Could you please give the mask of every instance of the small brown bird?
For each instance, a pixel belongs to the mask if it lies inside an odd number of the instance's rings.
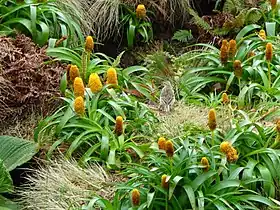
[[[175,100],[175,96],[173,88],[170,82],[171,81],[167,81],[163,82],[164,87],[163,88],[161,91],[160,97],[160,101],[159,110],[165,112],[170,112],[174,104]]]

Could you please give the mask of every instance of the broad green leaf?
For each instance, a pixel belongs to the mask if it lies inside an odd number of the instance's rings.
[[[194,192],[191,186],[189,185],[184,185],[183,187],[185,190],[187,194],[193,210],[196,210],[197,209],[196,205],[195,196]]]
[[[9,136],[0,136],[0,146],[1,144],[0,151],[0,157],[4,162],[4,164],[8,171],[10,171],[30,160],[37,152],[36,144],[30,141],[25,140],[20,138]]]

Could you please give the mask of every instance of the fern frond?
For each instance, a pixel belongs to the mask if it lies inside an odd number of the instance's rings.
[[[199,26],[205,30],[209,31],[210,29],[211,31],[211,26],[205,21],[200,17],[199,16],[193,9],[189,8],[187,8],[188,13],[192,16],[193,16],[193,20],[195,24]]]
[[[246,24],[253,24],[258,22],[262,17],[262,12],[257,8],[252,8],[248,10],[246,14],[245,20]]]
[[[173,36],[172,39],[172,40],[176,40],[182,42],[186,42],[190,41],[193,37],[191,31],[192,30],[178,30],[180,31],[176,31]]]

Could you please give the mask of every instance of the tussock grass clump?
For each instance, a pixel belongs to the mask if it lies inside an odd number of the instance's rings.
[[[209,108],[201,106],[195,105],[188,105],[181,101],[175,105],[174,110],[170,114],[166,115],[158,115],[160,122],[157,132],[161,134],[165,134],[166,136],[173,137],[184,135],[188,130],[192,130],[196,132],[195,130],[202,132],[204,131],[206,132],[210,130],[207,125],[208,119],[208,114]],[[219,108],[217,111],[217,128],[226,129],[230,128],[230,121],[229,116],[225,110]]]
[[[86,1],[82,0],[84,1],[79,1],[81,5],[85,5],[88,9],[84,9],[90,17],[88,22],[93,24],[93,26],[97,40],[102,41],[117,35],[119,31],[121,26],[119,16],[120,18],[120,9],[122,5],[126,5],[132,8],[136,9],[137,5],[141,4],[145,5],[146,9],[155,12],[156,17],[162,19],[156,21],[164,21],[169,23],[174,24],[179,21],[182,23],[186,19],[188,15],[186,11],[189,6],[190,8],[190,0],[169,0],[165,1],[157,0],[150,1],[128,0],[96,0]],[[72,0],[66,0],[69,1],[74,1]]]
[[[112,199],[115,191],[114,183],[122,179],[116,177],[111,174],[107,174],[102,167],[96,164],[89,166],[85,169],[78,166],[77,162],[73,160],[69,161],[61,159],[59,160],[51,161],[45,166],[41,166],[33,171],[33,175],[29,175],[27,178],[28,182],[19,188],[17,192],[21,198],[19,202],[22,206],[22,209],[39,210],[51,210],[80,209],[83,204],[87,202],[87,199],[91,199],[95,194],[107,199]]]

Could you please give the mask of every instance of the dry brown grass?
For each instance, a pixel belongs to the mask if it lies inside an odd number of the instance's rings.
[[[85,169],[78,166],[77,162],[73,160],[69,161],[62,159],[50,162],[45,166],[41,166],[33,171],[33,175],[28,177],[27,176],[28,183],[18,189],[16,193],[21,197],[19,202],[22,206],[22,209],[39,210],[55,210],[76,209],[80,209],[87,199],[91,199],[95,194],[107,199],[112,199],[115,191],[114,183],[123,180],[119,177],[112,174],[108,174],[100,165],[95,164],[91,165]]]
[[[120,9],[122,4],[124,4],[135,8],[140,3],[145,5],[147,9],[155,12],[156,22],[166,22],[170,24],[174,24],[177,22],[183,23],[188,16],[186,8],[190,6],[190,0],[156,0],[150,1],[146,0],[142,1],[138,0],[93,0],[87,1],[83,0],[79,2],[79,8],[82,4],[83,9],[80,10],[84,11],[81,13],[88,19],[84,19],[88,22],[83,24],[91,27],[95,32],[95,36],[98,41],[103,41],[118,35],[121,26],[119,16],[120,18]],[[75,0],[63,0],[71,3]]]
[[[64,70],[64,65],[56,62],[48,63],[47,65],[46,61],[50,61],[49,57],[46,55],[45,48],[40,48],[33,43],[31,39],[23,35],[19,35],[14,39],[12,38],[0,37],[0,109],[1,111],[0,120],[2,124],[8,122],[15,121],[37,111],[46,114],[55,107],[56,102],[57,104],[56,96],[60,96],[59,88],[60,78]]]
[[[208,114],[209,108],[195,105],[187,105],[183,102],[177,102],[177,103],[173,111],[167,115],[158,113],[158,116],[161,123],[160,124],[157,131],[159,134],[164,135],[170,137],[174,137],[182,135],[185,133],[184,129],[186,125],[195,126],[202,130],[209,130],[207,125],[208,119]],[[217,110],[217,127],[221,129],[226,130],[230,127],[230,117],[229,110],[226,110],[221,107]]]

